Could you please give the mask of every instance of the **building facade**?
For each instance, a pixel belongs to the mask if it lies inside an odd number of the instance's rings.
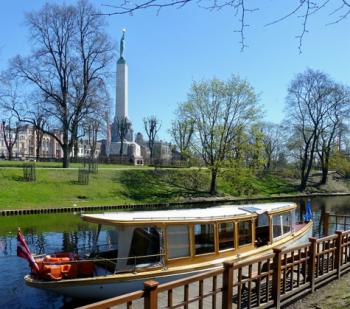
[[[0,158],[4,159],[8,159],[9,155],[4,136],[4,134],[7,134],[7,140],[9,140],[9,133],[12,141],[16,140],[13,146],[12,153],[13,159],[23,160],[38,159],[55,159],[59,160],[63,158],[63,151],[57,139],[48,134],[43,134],[41,141],[41,145],[39,148],[38,145],[37,132],[33,126],[29,125],[23,125],[19,127],[17,139],[15,136],[15,129],[11,128],[11,130],[1,124],[0,125]],[[87,139],[81,138],[78,143],[79,148],[77,154],[79,158],[90,157],[91,149]],[[58,129],[53,132],[58,139],[62,140],[63,135]],[[100,143],[97,143],[94,157],[97,158],[100,153]],[[71,156],[74,152],[74,148],[73,147]]]

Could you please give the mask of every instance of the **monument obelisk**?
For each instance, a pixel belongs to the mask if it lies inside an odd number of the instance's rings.
[[[117,127],[120,123],[126,120],[127,124],[127,131],[124,138],[127,141],[133,141],[133,133],[132,129],[131,124],[128,118],[128,66],[124,57],[125,41],[125,34],[126,30],[123,28],[123,33],[120,42],[120,56],[117,62],[116,79],[116,95],[115,114],[115,118],[113,126],[112,135],[112,142],[120,142],[120,138]]]

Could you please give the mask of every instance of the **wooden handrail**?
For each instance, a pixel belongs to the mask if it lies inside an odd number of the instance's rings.
[[[316,240],[317,243],[321,243],[329,240],[333,240],[337,238],[338,236],[335,234],[331,235],[330,235]]]
[[[213,277],[214,276],[222,274],[224,270],[221,266],[220,268],[216,270],[206,271],[200,274],[190,276],[190,277],[180,279],[169,282],[162,284],[160,284],[158,288],[159,292],[163,292],[172,289],[188,284],[190,284],[202,280]]]
[[[144,297],[144,291],[142,290],[138,290],[140,291],[137,291],[126,294],[112,298],[105,300],[100,301],[95,303],[79,307],[79,309],[104,309],[109,308],[109,307],[123,304],[131,302],[135,300],[140,299]]]
[[[340,277],[346,270],[350,270],[350,256],[345,258],[343,254],[349,254],[341,248],[350,245],[350,239],[343,237],[350,235],[350,231],[337,231],[336,234],[317,239],[312,237],[306,243],[289,248],[274,248],[273,253],[241,262],[225,262],[222,267],[167,283],[160,284],[156,281],[146,281],[143,290],[138,291],[79,308],[80,309],[103,309],[122,304],[127,304],[130,309],[133,301],[143,298],[145,309],[158,309],[158,293],[166,292],[168,299],[166,308],[172,309],[181,307],[186,308],[191,304],[198,303],[198,308],[203,308],[203,298],[212,297],[213,307],[215,306],[218,293],[222,292],[221,309],[232,309],[232,299],[236,299],[238,309],[242,304],[242,298],[245,297],[249,308],[256,308],[262,305],[266,308],[272,306],[279,308],[287,303],[289,299],[312,292],[322,283]],[[176,303],[173,299],[173,289],[184,287],[184,299]],[[203,281],[213,278],[213,285],[211,290],[204,293]],[[189,292],[190,284],[199,283],[198,294],[190,297]],[[217,276],[222,276],[222,286],[217,286]],[[332,247],[328,248],[326,244],[331,241]],[[248,275],[243,275],[244,270],[248,270]],[[272,284],[272,295],[268,292]],[[257,272],[252,271],[253,267],[257,268]],[[261,296],[264,290],[265,296]]]

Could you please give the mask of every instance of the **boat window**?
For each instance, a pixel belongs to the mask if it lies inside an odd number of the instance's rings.
[[[93,257],[97,255],[101,257],[117,257],[118,253],[118,232],[116,228],[111,226],[105,225],[98,225],[98,230],[93,235],[92,244],[92,248],[90,253],[90,257]]]
[[[220,223],[218,224],[219,244],[219,250],[233,249],[234,247],[234,225],[232,222],[228,222],[226,223]]]
[[[277,238],[284,235],[284,234],[288,234],[291,230],[291,226],[292,220],[290,211],[282,214],[273,215],[272,219],[273,225],[273,238]]]
[[[252,240],[252,226],[251,221],[240,221],[238,224],[238,234],[239,242],[238,240],[239,246],[250,244],[251,244]]]
[[[130,248],[129,253],[128,265],[132,265],[136,263],[137,265],[142,264],[157,262],[160,260],[160,234],[156,227],[148,227],[144,228],[136,228],[134,229]]]
[[[189,230],[187,225],[169,225],[167,228],[167,249],[168,257],[169,259],[182,257],[186,257],[190,255],[189,242]]]
[[[291,230],[291,213],[289,212],[287,213],[283,213],[282,216],[282,222],[283,230],[283,234],[289,233]]]
[[[195,247],[195,254],[199,254],[210,253],[215,251],[214,240],[214,224],[196,224],[194,225]]]
[[[260,227],[268,226],[269,224],[269,219],[267,213],[264,213],[260,215],[259,214],[257,222],[257,226]]]
[[[296,214],[295,209],[291,211],[291,222],[292,228],[296,223]]]
[[[281,236],[282,235],[281,222],[281,217],[278,213],[278,215],[274,215],[272,218],[273,230],[273,238],[276,238]]]

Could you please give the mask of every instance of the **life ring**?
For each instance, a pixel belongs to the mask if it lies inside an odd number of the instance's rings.
[[[80,277],[85,277],[93,275],[95,268],[95,264],[91,261],[79,261],[79,256],[73,253],[59,253],[46,256],[42,258],[36,259],[36,263],[38,264],[40,272],[40,277],[44,279],[52,281],[56,281],[64,279],[70,279]]]

